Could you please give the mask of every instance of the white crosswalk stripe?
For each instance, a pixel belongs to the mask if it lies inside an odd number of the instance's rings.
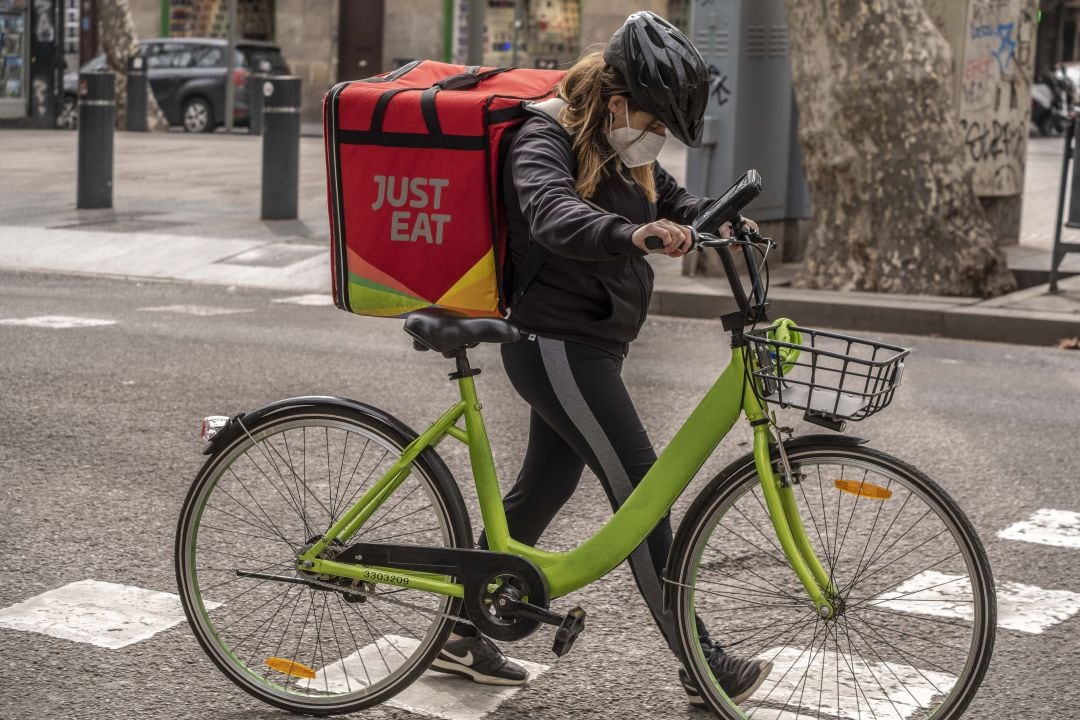
[[[272,303],[292,304],[310,306],[333,306],[333,297],[328,293],[320,293],[318,294],[309,294],[272,299]]]
[[[770,660],[774,663],[773,671],[753,696],[753,700],[780,712],[774,716],[755,711],[753,717],[795,718],[797,709],[823,713],[831,717],[858,720],[873,718],[880,720],[907,720],[950,690],[957,680],[950,675],[890,662],[867,662],[855,656],[827,651],[778,646],[759,654],[758,658]],[[820,693],[799,693],[803,686],[820,689]]]
[[[0,325],[32,327],[54,329],[64,329],[106,326],[116,324],[115,320],[66,316],[38,316],[22,318],[14,318],[0,319]]]
[[[1019,522],[998,533],[998,537],[1008,539],[1067,548],[1080,549],[1080,513],[1076,512],[1050,509],[1038,509],[1028,520]]]
[[[62,639],[87,643],[104,648],[118,649],[149,638],[185,620],[179,596],[169,593],[151,591],[136,587],[92,580],[83,580],[66,585],[0,610],[0,627],[40,633]],[[213,609],[221,604],[207,602],[207,607]]]
[[[429,671],[385,704],[412,712],[448,720],[481,720],[520,690],[520,686],[514,687],[482,685],[448,675]],[[330,692],[342,692],[379,681],[402,664],[409,653],[419,645],[418,640],[392,635],[385,635],[338,662],[330,664],[316,672],[316,679],[305,682],[305,686]],[[512,660],[525,668],[531,681],[547,670],[548,666],[517,659]]]
[[[928,571],[915,576],[897,588],[870,601],[867,605],[885,607],[904,612],[959,619],[970,622],[973,618],[972,591],[970,580],[964,576],[949,575],[935,571]],[[1038,634],[1080,612],[1080,594],[1062,590],[1047,590],[1036,586],[1010,582],[1002,582],[997,585],[998,627],[1034,634]]]
[[[170,306],[149,307],[139,308],[139,312],[158,312],[193,315],[199,317],[208,317],[255,312],[251,309],[233,308],[228,308],[192,305],[168,305]]]

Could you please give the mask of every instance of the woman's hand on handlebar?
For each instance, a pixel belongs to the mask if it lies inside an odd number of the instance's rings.
[[[734,233],[730,222],[721,226],[717,233],[718,237],[726,239],[732,237]],[[758,233],[759,229],[757,223],[751,219],[745,217],[741,219],[744,228],[749,230],[753,233]]]
[[[693,236],[690,228],[664,219],[662,219],[639,226],[632,235],[632,243],[639,249],[645,252],[662,253],[672,257],[679,257],[690,251],[693,245]],[[646,238],[657,237],[662,241],[662,247],[654,249],[646,243]]]

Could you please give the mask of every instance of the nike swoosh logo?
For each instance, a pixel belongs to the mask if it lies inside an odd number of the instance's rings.
[[[473,663],[473,658],[471,651],[467,651],[464,656],[457,656],[450,652],[444,649],[442,652],[449,658],[466,666],[471,666]]]

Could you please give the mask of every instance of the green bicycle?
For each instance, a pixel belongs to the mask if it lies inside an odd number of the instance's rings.
[[[519,334],[504,320],[452,318],[435,313],[413,313],[404,324],[417,349],[432,349],[455,361],[460,400],[420,434],[380,409],[337,397],[306,397],[281,400],[247,413],[204,420],[207,458],[183,504],[176,540],[176,577],[187,618],[201,646],[228,678],[258,699],[293,712],[320,715],[352,712],[386,701],[424,673],[457,621],[469,622],[494,639],[519,640],[546,624],[556,627],[553,651],[565,654],[584,627],[585,611],[554,612],[550,603],[604,576],[628,557],[669,510],[742,413],[753,429],[753,451],[729,465],[705,487],[682,519],[664,575],[666,600],[675,618],[682,659],[714,713],[723,718],[958,718],[974,697],[991,659],[996,627],[995,591],[990,566],[974,529],[952,499],[922,472],[851,437],[826,433],[793,438],[769,406],[803,409],[805,419],[835,431],[886,408],[899,385],[907,349],[798,326],[784,319],[755,330],[766,318],[768,240],[750,231],[737,214],[761,188],[753,170],[696,219],[697,246],[718,251],[740,310],[722,318],[732,338],[732,359],[627,501],[601,529],[570,552],[552,552],[524,545],[510,537],[467,349],[481,342],[510,342]],[[774,669],[753,696],[736,705],[715,681],[696,630],[699,618],[728,653],[771,661]],[[467,444],[489,550],[474,549],[474,530],[456,482],[435,449],[446,438]],[[752,288],[747,296],[731,249],[741,250]],[[709,235],[729,220],[737,232],[728,240]]]

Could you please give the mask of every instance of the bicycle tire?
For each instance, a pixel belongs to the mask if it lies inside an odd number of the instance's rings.
[[[688,510],[671,551],[669,587],[682,659],[710,710],[727,720],[817,717],[956,720],[973,699],[991,660],[996,631],[996,602],[992,572],[980,540],[963,512],[940,486],[909,464],[876,450],[840,442],[796,443],[785,446],[798,483],[792,486],[809,540],[839,591],[843,605],[836,618],[822,620],[786,560],[768,520],[752,455],[743,456],[714,478]],[[773,663],[772,670],[753,694],[736,706],[720,688],[706,658],[710,646],[699,637],[699,618],[726,654]],[[860,548],[844,548],[856,536],[866,539]],[[926,515],[904,514],[921,502]],[[880,521],[887,505],[893,517],[888,525]],[[922,554],[932,555],[925,568],[915,562]],[[773,449],[774,468],[780,469],[779,454]],[[878,577],[886,571],[900,579]]]
[[[263,575],[303,577],[296,569],[295,550],[322,534],[359,495],[367,477],[354,489],[358,471],[377,478],[416,436],[407,426],[377,409],[341,399],[315,398],[281,402],[242,417],[245,427],[214,448],[189,490],[178,523],[174,564],[185,614],[199,644],[224,675],[249,694],[269,704],[296,713],[314,715],[346,714],[389,700],[423,673],[442,647],[461,608],[461,600],[389,586],[369,586],[363,596],[296,583],[237,576],[236,570],[264,568]],[[468,515],[454,478],[433,448],[427,448],[412,464],[410,475],[358,532],[355,540],[401,542],[400,525],[432,516],[439,525],[423,528],[425,544],[470,548],[473,542]],[[375,623],[390,623],[393,633],[374,630]],[[301,677],[310,670],[316,677]]]

